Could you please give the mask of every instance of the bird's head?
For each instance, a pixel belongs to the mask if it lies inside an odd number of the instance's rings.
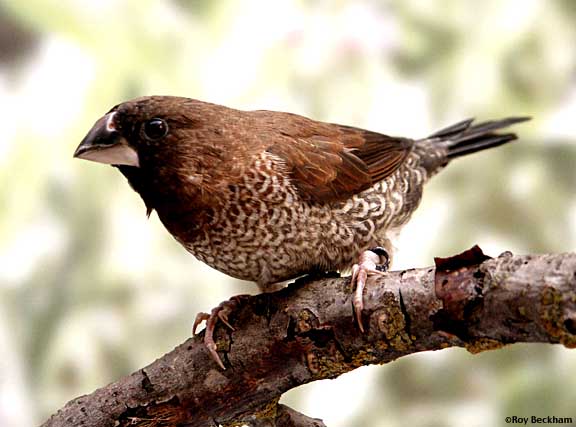
[[[152,96],[139,98],[117,105],[97,121],[76,149],[74,157],[117,166],[129,166],[139,168],[148,161],[163,155],[171,155],[179,151],[180,141],[190,140],[188,133],[201,127],[201,114],[194,114],[196,109],[194,104],[199,102],[185,98],[160,96]]]
[[[236,125],[244,120],[242,112],[188,98],[165,96],[148,96],[134,99],[115,106],[95,123],[75,151],[74,157],[116,166],[127,178],[131,185],[143,198],[149,210],[169,200],[192,199],[198,204],[213,203],[208,199],[221,190],[232,177],[241,175],[238,169],[243,163],[233,161],[246,154],[244,148],[236,143],[239,139]]]

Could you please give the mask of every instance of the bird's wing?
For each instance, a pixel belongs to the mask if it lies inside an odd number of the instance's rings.
[[[353,127],[306,121],[297,126],[289,125],[281,126],[282,138],[274,138],[274,143],[268,147],[267,151],[281,158],[286,164],[292,179],[303,198],[314,202],[325,203],[343,200],[366,189],[395,172],[411,151],[414,141],[406,138],[397,138]]]

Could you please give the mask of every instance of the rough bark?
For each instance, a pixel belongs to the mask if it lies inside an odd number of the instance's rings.
[[[487,260],[478,248],[452,258],[437,260],[437,267],[391,272],[384,277],[372,276],[366,288],[363,321],[367,331],[361,335],[353,318],[351,301],[352,289],[348,278],[326,278],[308,282],[300,281],[278,292],[250,297],[231,317],[235,332],[219,326],[215,332],[220,354],[227,368],[223,372],[208,355],[200,337],[191,338],[150,365],[91,394],[74,399],[44,423],[44,427],[80,426],[89,427],[120,426],[204,426],[249,424],[255,426],[323,426],[322,421],[309,418],[277,403],[283,393],[302,384],[321,379],[332,378],[363,365],[387,363],[408,354],[457,346],[474,353],[499,348],[507,344],[518,342],[560,343],[570,348],[576,347],[576,254],[513,256],[509,253]]]

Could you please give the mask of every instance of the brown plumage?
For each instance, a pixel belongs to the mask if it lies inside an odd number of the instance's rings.
[[[186,98],[162,97],[138,98],[119,105],[98,121],[77,149],[75,156],[116,165],[143,199],[148,211],[156,210],[161,221],[175,238],[200,260],[231,276],[256,282],[263,291],[273,289],[275,284],[314,271],[344,270],[353,266],[363,252],[376,246],[382,246],[391,254],[390,240],[408,220],[420,201],[423,184],[454,157],[502,144],[515,139],[515,134],[496,134],[499,129],[527,119],[513,118],[473,125],[471,120],[463,121],[422,140],[393,137],[352,127],[320,122],[293,114],[267,111],[241,111]]]

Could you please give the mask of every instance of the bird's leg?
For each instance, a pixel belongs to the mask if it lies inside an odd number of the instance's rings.
[[[213,338],[214,330],[219,320],[234,332],[235,328],[229,323],[228,315],[238,308],[242,301],[249,297],[249,295],[240,295],[234,296],[228,300],[221,303],[212,310],[210,314],[202,312],[198,313],[194,321],[192,329],[193,335],[196,335],[196,330],[198,326],[202,321],[206,321],[206,324],[204,338],[204,343],[210,354],[219,366],[224,370],[226,369],[216,350],[217,348],[216,344]]]
[[[353,298],[353,304],[354,312],[360,331],[364,334],[364,328],[361,315],[363,308],[363,292],[366,284],[367,276],[374,274],[384,274],[388,269],[390,260],[388,252],[383,247],[377,247],[372,249],[365,251],[360,255],[358,264],[355,264],[352,269],[351,284],[356,286]]]

